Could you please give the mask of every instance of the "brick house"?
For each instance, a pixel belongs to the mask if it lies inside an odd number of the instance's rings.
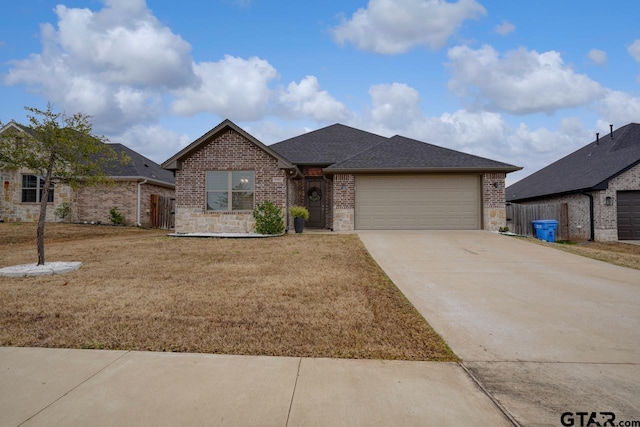
[[[570,239],[581,240],[611,241],[620,240],[640,240],[640,124],[632,123],[613,131],[613,125],[609,134],[601,138],[597,133],[595,141],[508,187],[506,193],[508,202],[524,204],[545,204],[564,203],[568,204],[568,226]]]
[[[305,226],[342,231],[361,229],[478,229],[495,230],[506,225],[504,183],[506,174],[521,168],[398,136],[387,138],[339,124],[333,125],[268,146],[262,143],[229,120],[225,120],[162,164],[164,168],[174,172],[176,180],[176,232],[251,232],[254,226],[251,211],[258,203],[269,200],[286,211],[290,205],[302,205],[309,209],[311,215]],[[293,228],[291,218],[287,218],[288,227]]]
[[[71,217],[67,219],[73,222],[92,222],[110,223],[109,209],[116,207],[124,216],[127,225],[151,226],[150,207],[152,194],[173,198],[175,194],[175,181],[172,173],[162,168],[156,163],[121,144],[109,144],[118,154],[125,153],[131,160],[126,164],[111,168],[105,172],[113,181],[108,184],[93,186],[79,185],[76,189],[61,183],[54,183],[49,198],[46,221],[50,222],[59,221],[55,211],[67,204],[70,208]],[[0,182],[2,182],[2,193],[0,201],[0,219],[9,222],[35,222],[39,217],[41,189],[45,180],[26,169],[0,168]],[[1,133],[11,126],[22,132],[28,132],[29,129],[12,121],[0,130]]]

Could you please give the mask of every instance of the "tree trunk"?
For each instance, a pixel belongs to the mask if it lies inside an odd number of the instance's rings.
[[[37,265],[45,265],[45,256],[44,239],[45,225],[48,197],[49,197],[52,171],[53,155],[49,167],[46,172],[44,186],[40,202],[40,210],[37,229],[37,247],[38,261]]]

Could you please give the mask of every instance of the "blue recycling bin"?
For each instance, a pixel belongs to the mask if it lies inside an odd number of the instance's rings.
[[[535,220],[532,221],[534,229],[535,229],[537,238],[544,240],[551,243],[555,243],[555,232],[558,226],[558,221],[554,220]]]

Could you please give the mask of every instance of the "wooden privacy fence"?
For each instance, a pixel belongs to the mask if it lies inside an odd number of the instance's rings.
[[[558,221],[558,228],[555,236],[556,240],[569,240],[568,213],[568,203],[525,205],[521,204],[507,203],[506,207],[507,225],[510,231],[517,234],[533,237],[536,236],[535,230],[532,224],[533,220],[554,220]]]
[[[168,229],[173,229],[175,226],[174,218],[175,208],[175,198],[153,194],[151,196],[150,208],[151,224],[153,228]]]

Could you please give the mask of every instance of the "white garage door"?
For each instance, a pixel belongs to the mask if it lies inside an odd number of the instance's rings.
[[[476,175],[357,175],[356,180],[355,205],[355,228],[361,229],[481,229],[481,209],[480,176]]]

